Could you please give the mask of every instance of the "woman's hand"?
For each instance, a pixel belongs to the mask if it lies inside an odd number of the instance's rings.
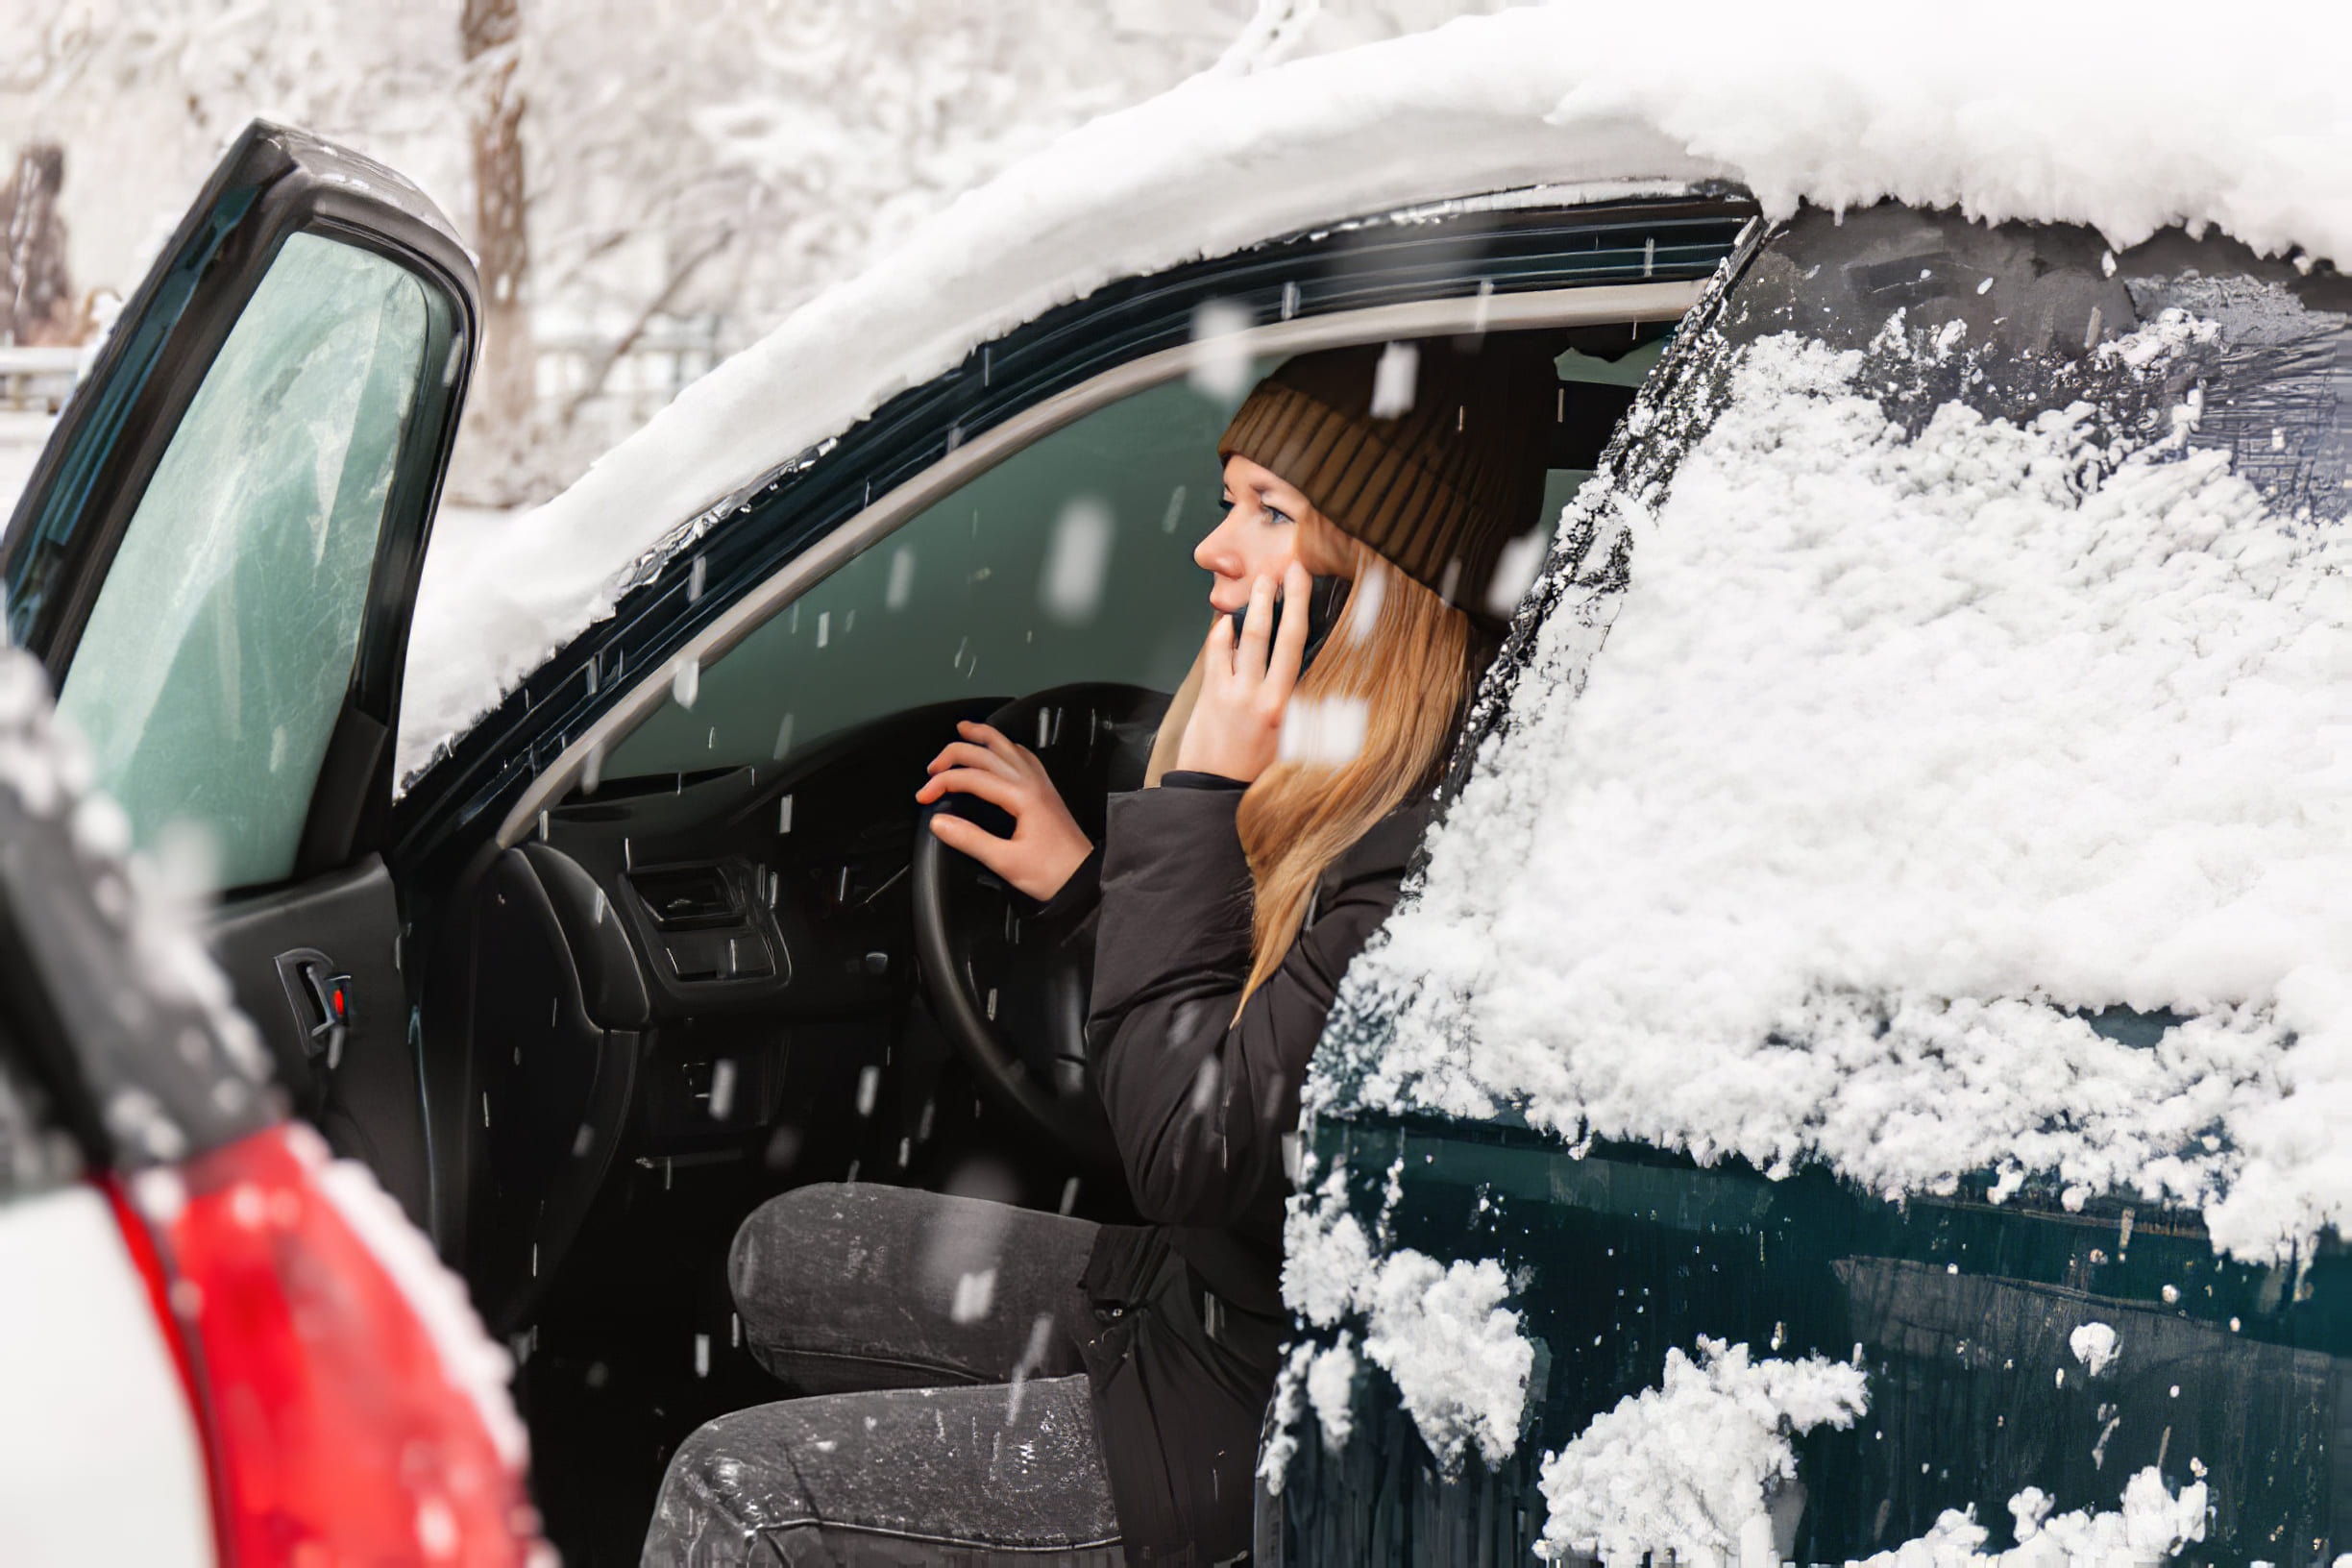
[[[1237,649],[1229,616],[1220,616],[1210,631],[1198,701],[1182,736],[1176,767],[1180,770],[1207,772],[1253,783],[1278,757],[1284,716],[1300,673],[1307,639],[1311,579],[1305,567],[1293,562],[1286,572],[1279,631],[1274,630],[1274,583],[1266,577],[1256,580]]]
[[[930,829],[948,847],[967,853],[1017,891],[1042,901],[1054,896],[1091,851],[1093,845],[1075,822],[1037,756],[986,723],[959,722],[960,741],[949,745],[928,764],[929,781],[917,793],[918,803],[931,803],[951,793],[970,795],[1000,807],[1014,817],[1017,825],[1011,838],[999,838],[968,820],[943,812],[932,816]]]

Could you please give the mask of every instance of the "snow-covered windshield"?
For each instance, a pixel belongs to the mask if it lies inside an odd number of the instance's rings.
[[[1486,740],[1430,856],[1426,882],[1350,977],[1316,1072],[1321,1103],[1521,1116],[1566,1139],[1630,1139],[1781,1173],[1818,1160],[1885,1194],[1947,1190],[1987,1172],[1996,1202],[2028,1183],[2072,1207],[2110,1189],[2202,1211],[2217,1246],[2249,1257],[2284,1256],[2352,1208],[2352,617],[2345,508],[2352,476],[2352,289],[2174,233],[2117,257],[2084,230],[1981,226],[1888,206],[1836,223],[1809,213],[1766,244],[1704,331],[1686,330],[1602,475],[1572,506],[1507,669],[1489,682]]]

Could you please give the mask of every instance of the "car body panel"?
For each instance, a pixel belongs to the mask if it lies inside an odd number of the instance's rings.
[[[356,1162],[332,1160],[316,1133],[286,1121],[266,1051],[202,943],[198,909],[144,861],[126,861],[127,823],[90,785],[77,736],[57,721],[32,655],[0,647],[0,1375],[11,1394],[0,1466],[0,1559],[28,1562],[256,1560],[282,1549],[394,1551],[410,1542],[482,1562],[524,1562],[536,1535],[524,1501],[525,1440],[504,1387],[507,1360],[482,1335],[457,1281]]]
[[[205,1568],[216,1559],[204,1448],[187,1409],[184,1384],[156,1316],[150,1294],[105,1197],[92,1188],[73,1186],[37,1197],[0,1202],[0,1279],[12,1282],[0,1294],[0,1385],[8,1389],[7,1418],[0,1422],[0,1541],[9,1563],[26,1568],[65,1568],[104,1559],[155,1565],[159,1568]]]

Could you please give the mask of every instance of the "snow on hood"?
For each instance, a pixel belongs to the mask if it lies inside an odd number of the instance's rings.
[[[552,502],[515,519],[440,537],[426,569],[404,701],[397,772],[406,780],[556,649],[612,609],[612,586],[632,561],[697,512],[955,364],[975,346],[1102,284],[1355,215],[1524,184],[1725,178],[1745,184],[1776,217],[1805,200],[1840,208],[1891,197],[1986,218],[2084,221],[2122,248],[2169,224],[2216,225],[2262,252],[2352,258],[2352,98],[2338,51],[2310,46],[2304,20],[2240,5],[2168,40],[2164,7],[2136,8],[2128,30],[2105,17],[1985,5],[1905,27],[1887,12],[1684,8],[1663,28],[1654,13],[1592,7],[1517,10],[1241,77],[1208,75],[1072,133],[940,213],[891,257],[817,299],[688,391]]]

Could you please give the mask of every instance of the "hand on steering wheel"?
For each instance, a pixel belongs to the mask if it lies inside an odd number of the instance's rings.
[[[933,1018],[985,1090],[1066,1154],[1107,1170],[1117,1167],[1117,1152],[1102,1104],[1089,1077],[1085,1028],[1091,984],[1091,943],[1039,925],[1023,895],[1059,891],[1103,832],[1111,795],[1139,788],[1170,698],[1164,693],[1110,682],[1056,687],[1004,702],[935,759],[913,837],[910,882],[918,962]],[[1009,838],[958,820],[982,800],[1017,818]],[[1035,754],[1006,738],[1034,732],[1040,737]]]
[[[930,818],[929,828],[942,843],[971,857],[1017,891],[1043,902],[1060,890],[1091,851],[1093,845],[1074,820],[1038,757],[989,724],[966,721],[956,726],[964,739],[948,745],[927,766],[931,776],[915,797],[926,805],[953,793],[969,795],[1001,808],[1015,819],[1014,835],[1003,839],[962,818],[943,811]]]

